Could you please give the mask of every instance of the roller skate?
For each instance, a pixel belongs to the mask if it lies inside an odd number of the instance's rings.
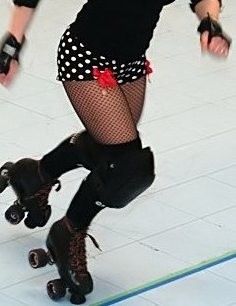
[[[87,233],[87,230],[76,230],[66,216],[53,224],[50,230],[46,241],[46,245],[48,250],[47,252],[43,249],[35,249],[30,251],[28,257],[29,262],[32,268],[37,269],[45,266],[48,264],[56,264],[60,278],[60,279],[51,280],[47,284],[47,293],[52,300],[58,300],[64,297],[68,291],[70,294],[70,300],[72,304],[83,304],[86,300],[85,296],[93,291],[93,281],[91,276],[87,269],[86,248],[85,238],[89,237],[97,248],[99,247],[95,239]]]
[[[61,143],[53,150],[43,157],[41,162],[31,159],[22,159],[15,163],[8,162],[0,168],[0,194],[10,185],[16,194],[17,198],[13,205],[9,207],[5,214],[6,219],[12,224],[18,224],[24,219],[25,225],[30,228],[43,227],[47,222],[51,214],[51,208],[48,204],[48,197],[53,185],[58,184],[57,192],[60,188],[60,182],[56,179],[63,174],[74,169],[82,167],[91,170],[95,168],[97,164],[103,157],[100,147],[86,131],[82,131],[81,133],[77,133],[70,136]],[[51,178],[44,170],[53,165],[56,171]],[[43,163],[44,168],[40,167],[40,163]]]
[[[39,166],[39,161],[25,158],[20,160],[15,163],[9,162],[5,163],[0,169],[0,194],[9,186],[11,186],[16,195],[17,198],[13,205],[8,208],[5,213],[5,217],[7,221],[14,225],[19,224],[24,218],[24,223],[28,228],[43,227],[49,219],[51,214],[51,207],[48,203],[49,194],[52,188],[56,184],[58,184],[57,191],[61,188],[59,180],[52,179],[45,173],[43,173]]]

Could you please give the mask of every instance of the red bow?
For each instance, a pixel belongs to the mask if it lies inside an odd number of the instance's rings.
[[[93,68],[93,77],[97,80],[101,87],[106,88],[110,87],[112,88],[117,86],[117,81],[114,76],[111,70],[107,68],[106,67],[105,71],[101,71],[97,68]]]
[[[145,64],[146,74],[148,75],[154,72],[153,71],[153,70],[150,65],[152,64],[147,60],[146,60]]]

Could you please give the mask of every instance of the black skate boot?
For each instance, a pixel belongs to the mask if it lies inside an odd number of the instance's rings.
[[[53,185],[58,184],[57,192],[60,188],[60,184],[57,178],[69,171],[80,167],[84,167],[90,170],[96,167],[97,163],[103,158],[100,147],[85,130],[80,133],[74,134],[66,139],[53,150],[47,154],[39,161],[31,159],[22,159],[15,163],[8,162],[0,168],[0,194],[4,191],[7,186],[11,186],[16,194],[18,199],[13,204],[6,212],[5,217],[12,224],[19,224],[24,217],[26,212],[28,214],[25,220],[25,225],[30,228],[43,227],[47,222],[51,214],[51,206],[48,205],[48,197]],[[44,169],[50,172],[50,176],[42,170]]]
[[[51,214],[51,208],[48,204],[48,197],[51,190],[54,185],[58,183],[57,192],[60,188],[60,183],[58,180],[52,179],[44,172],[41,171],[39,161],[32,159],[22,159],[15,163],[8,162],[0,168],[0,192],[3,192],[8,185],[11,186],[16,194],[17,198],[13,205],[9,207],[5,213],[5,218],[12,224],[19,224],[25,217],[24,223],[28,228],[42,227],[46,224]]]
[[[68,219],[69,218],[66,217],[54,223],[49,232],[46,243],[48,251],[47,253],[42,249],[37,249],[29,251],[29,262],[31,266],[36,269],[47,265],[55,263],[57,267],[60,277],[60,279],[49,281],[47,285],[47,291],[50,298],[54,300],[58,300],[65,296],[67,288],[71,295],[70,300],[72,304],[83,304],[86,300],[85,295],[91,293],[93,289],[93,283],[92,278],[87,269],[86,246],[85,238],[90,237],[95,246],[99,249],[99,247],[95,239],[87,233],[87,230],[76,230]]]

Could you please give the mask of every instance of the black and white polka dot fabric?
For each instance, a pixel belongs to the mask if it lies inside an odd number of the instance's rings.
[[[58,49],[57,63],[58,65],[58,75],[57,79],[60,81],[70,81],[74,80],[81,81],[90,81],[95,79],[93,72],[96,67],[100,72],[104,72],[108,68],[113,74],[118,84],[123,84],[134,81],[146,74],[146,66],[145,68],[146,59],[145,55],[140,56],[140,58],[135,59],[131,62],[127,63],[123,63],[117,59],[109,60],[104,56],[100,55],[96,55],[86,46],[70,33],[70,27],[65,32],[61,39]]]

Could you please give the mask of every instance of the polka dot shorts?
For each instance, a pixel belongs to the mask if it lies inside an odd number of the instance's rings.
[[[134,81],[147,74],[146,62],[147,63],[145,55],[139,57],[128,63],[123,63],[115,59],[109,60],[104,56],[97,56],[81,41],[70,33],[70,26],[62,36],[58,49],[57,63],[58,65],[58,73],[57,80],[62,81],[70,81],[74,80],[79,81],[87,81],[96,80],[97,78],[94,73],[95,70],[102,74],[104,71],[109,70],[118,84],[123,84]]]

